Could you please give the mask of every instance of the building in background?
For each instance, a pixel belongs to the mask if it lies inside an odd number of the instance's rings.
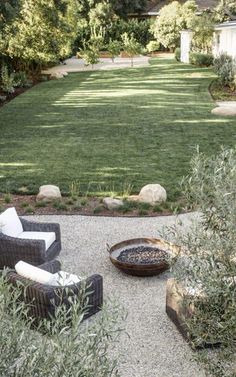
[[[142,12],[138,13],[133,13],[129,14],[129,18],[147,19],[149,18],[154,19],[158,16],[161,9],[162,8],[167,5],[170,4],[170,0],[153,0],[148,2],[146,9]],[[217,6],[219,0],[196,0],[196,3],[198,7],[198,11],[201,12],[206,9],[210,9],[210,10]],[[180,0],[179,3],[183,4],[188,0]]]
[[[234,21],[225,22],[216,26],[215,29],[214,39],[213,44],[213,55],[216,56],[222,53],[226,53],[236,59],[236,20],[232,20]]]

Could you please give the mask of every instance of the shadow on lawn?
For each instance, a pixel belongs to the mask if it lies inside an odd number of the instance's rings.
[[[214,105],[206,88],[214,76],[210,69],[200,69],[168,60],[154,59],[150,67],[107,71],[86,72],[71,74],[62,81],[52,81],[43,83],[20,96],[0,110],[3,121],[1,128],[0,171],[0,191],[12,191],[26,185],[30,192],[37,192],[39,185],[49,183],[57,184],[66,192],[72,181],[78,181],[84,193],[90,186],[91,191],[97,191],[96,187],[102,190],[110,186],[120,189],[126,182],[133,184],[134,191],[138,191],[143,184],[157,181],[166,187],[170,197],[174,198],[179,194],[178,182],[188,171],[189,161],[196,145],[200,145],[201,149],[206,152],[213,152],[218,150],[221,144],[232,145],[234,141],[235,119],[214,117],[210,112]],[[190,77],[193,72],[202,77]],[[14,165],[19,162],[23,165]],[[33,166],[24,165],[29,163]]]

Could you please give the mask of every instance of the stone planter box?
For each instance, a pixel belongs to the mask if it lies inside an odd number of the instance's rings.
[[[189,333],[186,325],[186,320],[194,316],[194,312],[195,312],[193,300],[204,303],[208,299],[201,293],[196,291],[190,292],[183,287],[174,279],[170,279],[167,281],[166,302],[166,313],[176,326],[185,339],[190,342],[190,345],[193,346],[191,343],[195,338]],[[206,338],[197,344],[194,348],[201,348],[219,346],[220,342],[216,340],[213,342]],[[186,303],[189,302],[189,305]]]
[[[169,279],[167,282],[166,293],[166,312],[169,317],[177,327],[180,332],[184,337],[185,339],[189,340],[189,337],[187,333],[187,329],[185,323],[185,319],[190,317],[193,313],[193,308],[189,308],[189,309],[184,306],[184,301],[185,293],[182,287],[173,279]]]

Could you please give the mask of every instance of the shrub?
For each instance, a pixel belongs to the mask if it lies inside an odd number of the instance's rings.
[[[29,87],[33,84],[30,81],[27,77],[26,73],[23,71],[19,71],[14,74],[14,87]]]
[[[0,95],[0,102],[2,102],[6,101],[7,97],[5,96]]]
[[[186,319],[187,330],[193,337],[192,341],[195,347],[205,342],[213,344],[220,343],[221,347],[215,352],[213,358],[211,353],[198,353],[197,355],[210,371],[212,376],[236,376],[229,372],[231,359],[234,360],[236,349],[236,330],[235,323],[236,301],[236,234],[235,230],[236,216],[236,148],[227,150],[223,148],[217,156],[208,157],[198,152],[192,161],[192,175],[183,180],[184,192],[188,202],[192,202],[201,215],[200,219],[194,221],[187,235],[186,230],[181,233],[177,228],[178,237],[176,241],[182,248],[184,255],[175,265],[174,269],[176,278],[184,285],[200,291],[200,295],[191,296],[185,304],[194,308],[193,315]]]
[[[192,52],[190,54],[190,63],[194,65],[201,66],[208,66],[206,67],[213,65],[213,59],[214,59],[212,54],[208,54]]]
[[[218,77],[221,84],[221,85],[226,86],[230,86],[234,83],[235,77],[235,70],[236,72],[235,63],[233,59],[233,58],[225,53],[221,53],[218,57],[214,59],[214,70]]]
[[[47,377],[51,376],[58,377],[84,376],[89,377],[99,376],[100,377],[113,377],[117,376],[117,361],[113,358],[108,357],[108,351],[112,342],[115,342],[121,330],[121,322],[123,322],[124,316],[118,304],[114,302],[105,304],[98,317],[89,323],[82,325],[82,320],[87,307],[81,308],[81,302],[82,298],[74,300],[70,313],[71,321],[69,324],[67,320],[69,314],[66,308],[60,307],[57,312],[56,317],[49,322],[43,320],[32,329],[32,321],[27,315],[29,306],[19,302],[20,292],[17,288],[13,289],[9,284],[6,284],[4,276],[0,276],[0,325],[1,353],[0,366],[1,376]]]
[[[159,50],[160,48],[160,43],[157,41],[153,40],[151,41],[147,44],[146,48],[149,54],[150,53],[151,53]]]
[[[122,19],[118,19],[115,21],[113,21],[111,25],[106,32],[106,34],[105,38],[107,43],[108,43],[110,39],[113,40],[117,40],[121,42],[122,42],[122,35],[126,32],[129,36],[133,34],[134,38],[144,47],[148,44],[151,39],[153,39],[153,36],[150,30],[151,22],[148,20],[142,20],[140,21],[136,19],[131,19],[127,21]]]
[[[2,65],[1,72],[1,89],[5,92],[9,94],[10,94],[14,93],[15,89],[14,88],[14,73],[9,73],[6,65]]]
[[[178,61],[180,61],[181,55],[181,49],[180,48],[176,48],[175,51],[175,59]]]

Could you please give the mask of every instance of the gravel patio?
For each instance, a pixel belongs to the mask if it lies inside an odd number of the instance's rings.
[[[165,273],[159,276],[147,278],[141,278],[124,275],[111,264],[106,249],[106,243],[111,245],[122,240],[139,237],[158,237],[164,226],[172,226],[176,221],[176,216],[167,216],[148,218],[123,218],[72,216],[46,216],[29,216],[34,220],[54,222],[60,223],[63,243],[60,259],[62,263],[63,269],[75,273],[89,275],[93,273],[100,273],[104,279],[104,298],[115,295],[128,312],[128,317],[126,321],[126,329],[129,337],[124,333],[121,337],[116,352],[122,352],[123,356],[120,360],[120,371],[121,377],[205,377],[204,373],[192,360],[193,353],[165,313],[165,286],[169,273]],[[186,230],[195,214],[179,215]]]

